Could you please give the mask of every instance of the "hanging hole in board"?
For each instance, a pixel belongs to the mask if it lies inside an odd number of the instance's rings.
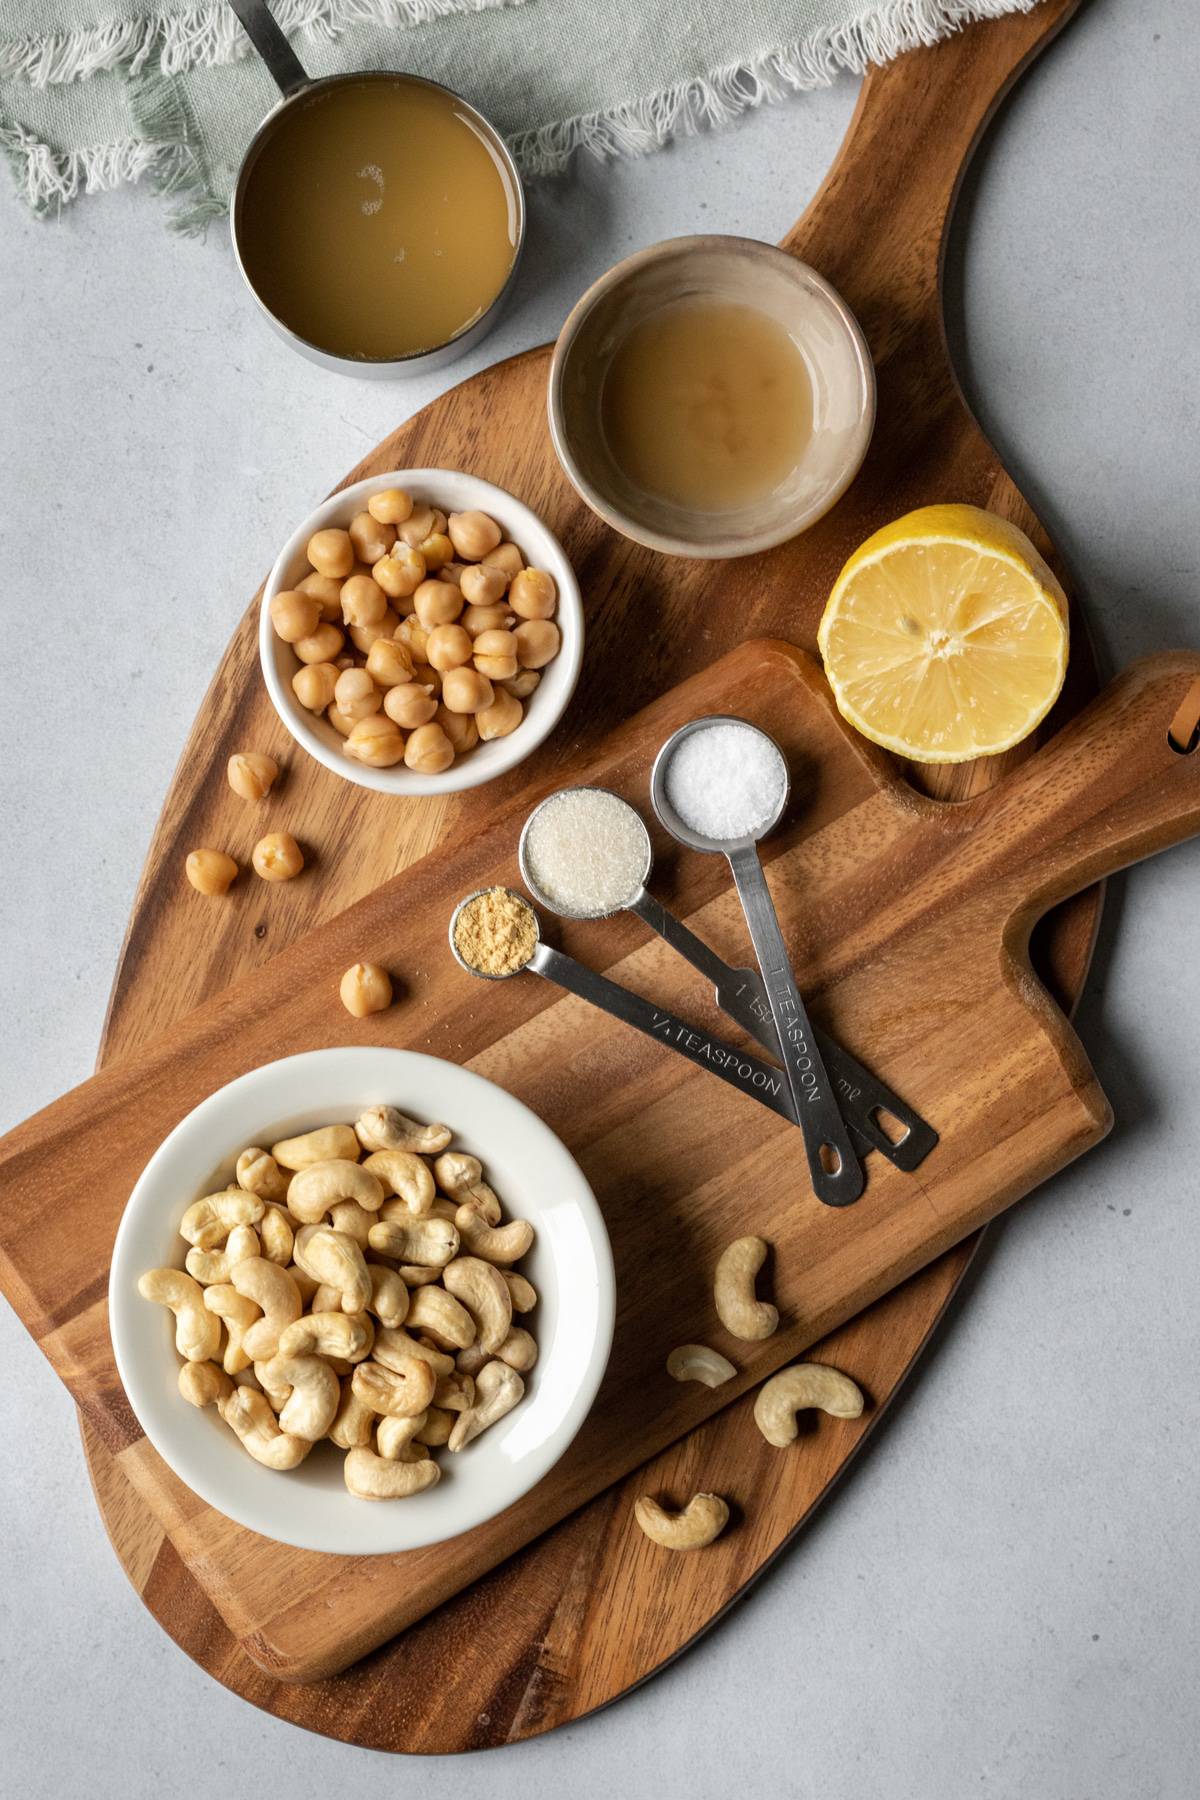
[[[1200,678],[1189,689],[1175,715],[1167,732],[1167,741],[1171,749],[1181,755],[1192,755],[1200,746]]]
[[[911,1127],[899,1119],[883,1106],[876,1106],[871,1110],[870,1117],[881,1133],[893,1147],[903,1143],[910,1133]]]
[[[824,1172],[829,1176],[834,1177],[841,1173],[842,1165],[842,1158],[836,1147],[829,1143],[823,1143],[819,1150],[819,1159]]]

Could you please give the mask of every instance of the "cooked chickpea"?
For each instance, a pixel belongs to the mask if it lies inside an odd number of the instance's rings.
[[[499,526],[490,516],[478,510],[449,514],[447,530],[455,551],[464,559],[476,562],[495,549],[501,543],[503,535]]]
[[[430,535],[445,531],[447,522],[445,514],[428,504],[416,504],[407,519],[399,524],[398,537],[409,546],[416,547]]]
[[[540,683],[541,675],[537,670],[519,670],[516,675],[503,681],[501,685],[510,693],[522,700],[528,698]]]
[[[347,531],[337,528],[328,528],[316,531],[308,541],[306,551],[309,562],[317,573],[334,577],[344,577],[350,575],[355,559],[354,546]]]
[[[206,896],[213,897],[225,894],[239,873],[238,866],[232,857],[218,850],[203,848],[191,852],[186,856],[185,869],[187,879],[194,889]]]
[[[238,796],[251,801],[261,800],[270,790],[278,776],[278,765],[271,757],[263,753],[248,752],[231,755],[227,765],[227,778],[230,787]]]
[[[333,700],[338,674],[336,666],[326,661],[301,666],[292,677],[292,686],[298,702],[307,709],[314,712],[323,712]]]
[[[352,1016],[359,1018],[384,1010],[391,1004],[393,996],[392,983],[386,970],[378,964],[358,962],[350,966],[341,977],[339,990],[342,1003]]]
[[[553,616],[557,603],[557,589],[553,578],[547,571],[527,567],[519,572],[510,583],[508,596],[511,609],[523,619],[547,619]]]
[[[484,607],[493,605],[501,600],[508,587],[508,578],[501,570],[480,565],[473,565],[464,569],[459,583],[464,599],[472,606]]]
[[[363,626],[380,624],[389,609],[387,597],[382,588],[368,574],[352,574],[341,587],[341,598],[343,618],[347,625]]]
[[[386,714],[403,730],[412,731],[432,720],[437,712],[437,700],[423,685],[413,681],[388,688],[384,696],[383,707]]]
[[[482,558],[484,568],[500,570],[506,578],[506,584],[525,567],[525,559],[518,546],[510,541],[504,541]]]
[[[375,684],[367,669],[355,667],[342,672],[338,677],[333,696],[334,703],[342,715],[356,722],[379,711],[382,705],[382,694]]]
[[[320,602],[313,596],[297,590],[284,590],[274,596],[270,603],[269,612],[276,635],[286,642],[294,643],[307,637],[314,631],[321,620],[322,610]]]
[[[289,880],[299,874],[304,865],[303,853],[294,838],[289,832],[275,832],[262,837],[254,847],[252,854],[252,863],[256,873],[265,881],[278,882]]]
[[[394,634],[394,640],[402,645],[409,651],[414,663],[427,661],[427,647],[428,631],[415,616],[398,621]]]
[[[508,735],[520,724],[524,713],[522,702],[501,687],[496,687],[492,704],[478,711],[474,716],[481,740],[487,741]]]
[[[484,708],[492,704],[493,696],[492,684],[488,678],[469,666],[451,668],[443,674],[442,699],[447,709],[455,713],[476,714]]]
[[[470,566],[456,561],[451,561],[442,565],[437,571],[438,578],[461,588],[461,579],[463,575]]]
[[[521,667],[527,669],[541,669],[557,655],[561,644],[561,633],[552,620],[542,618],[526,619],[516,627],[514,635],[517,645],[517,658]]]
[[[405,751],[405,764],[411,769],[422,774],[439,774],[454,762],[455,753],[452,742],[437,723],[425,723],[414,730],[408,740]]]
[[[331,704],[326,708],[325,717],[330,724],[343,738],[347,738],[354,727],[356,721],[341,713],[335,704]]]
[[[473,715],[450,712],[444,705],[438,705],[436,719],[458,755],[468,752],[478,744],[479,734]]]
[[[416,548],[398,542],[391,552],[372,566],[372,577],[388,596],[392,600],[410,597],[427,575],[424,558]]]
[[[435,696],[441,697],[443,673],[427,663],[414,661],[414,679],[418,684],[427,687]]]
[[[301,661],[307,663],[332,662],[342,650],[345,640],[344,632],[332,622],[320,622],[311,634],[293,643],[293,650]]]
[[[500,603],[486,606],[472,605],[465,608],[458,621],[473,639],[485,631],[508,629],[513,617],[506,604]]]
[[[351,625],[348,629],[348,635],[355,646],[363,655],[368,654],[374,643],[382,638],[390,638],[400,623],[399,616],[389,607],[381,619],[372,625]]]
[[[321,619],[330,622],[340,622],[342,617],[341,602],[341,582],[335,578],[312,572],[297,584],[297,591],[310,596],[318,602]]]
[[[356,515],[347,530],[357,558],[366,565],[372,565],[389,553],[396,540],[396,534],[394,525],[376,520],[367,510]]]
[[[435,580],[426,580],[420,584],[413,597],[417,619],[426,631],[432,631],[436,626],[454,621],[463,610],[463,599],[459,590],[452,585]]]
[[[369,766],[384,767],[393,765],[402,759],[404,752],[404,738],[392,719],[380,713],[376,713],[356,722],[343,747],[345,753]]]
[[[417,547],[424,560],[429,571],[439,571],[453,559],[454,552],[452,542],[444,532],[433,534],[421,541]]]
[[[367,502],[367,510],[374,519],[380,522],[397,526],[405,522],[411,515],[414,504],[410,495],[403,489],[394,487],[382,490],[371,496]]]
[[[471,638],[461,626],[452,623],[439,625],[429,632],[427,646],[427,654],[430,665],[442,672],[458,667],[470,661],[472,657],[473,643]]]
[[[479,671],[494,681],[509,679],[518,673],[517,642],[514,632],[503,629],[492,629],[480,633],[473,641],[474,664]]]
[[[366,671],[379,688],[384,689],[410,682],[413,677],[413,666],[411,654],[405,645],[390,638],[379,638],[371,647],[367,655]]]

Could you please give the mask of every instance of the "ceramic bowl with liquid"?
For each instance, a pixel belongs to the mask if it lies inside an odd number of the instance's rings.
[[[768,549],[802,532],[829,510],[853,480],[867,451],[875,418],[875,383],[870,351],[852,312],[822,275],[775,246],[739,237],[705,236],[669,240],[627,258],[598,280],[576,305],[559,336],[552,359],[548,403],[551,434],[564,471],[586,503],[616,531],[657,551],[700,558],[730,558]]]

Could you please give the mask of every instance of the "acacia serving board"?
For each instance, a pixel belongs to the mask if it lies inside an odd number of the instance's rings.
[[[1069,15],[1077,0],[1046,0],[1035,12],[982,25],[869,73],[844,148],[823,188],[785,243],[836,281],[865,324],[877,366],[881,421],[867,466],[851,491],[816,531],[749,565],[670,564],[615,539],[586,514],[559,475],[542,424],[547,350],[516,359],[462,384],[391,436],[345,478],[437,461],[497,478],[545,512],[581,571],[590,605],[588,660],[572,714],[543,757],[592,744],[628,709],[751,631],[780,633],[810,645],[829,580],[852,545],[903,506],[954,495],[1011,515],[1054,552],[964,406],[944,346],[940,288],[942,245],[962,169],[1002,92]],[[300,1686],[276,1678],[268,1649],[237,1641],[87,1415],[81,1419],[95,1490],[112,1540],[136,1590],[175,1640],[208,1671],[251,1702],[331,1736],[388,1749],[451,1751],[525,1738],[598,1707],[652,1672],[710,1624],[787,1542],[853,1454],[928,1337],[970,1257],[972,1237],[832,1336],[821,1353],[858,1374],[874,1403],[861,1421],[816,1434],[801,1456],[781,1456],[757,1476],[729,1554],[674,1564],[670,1606],[662,1605],[658,1567],[623,1529],[632,1491],[711,1485],[745,1503],[748,1459],[759,1445],[746,1401],[735,1403],[350,1672]],[[287,763],[289,746],[256,679],[253,604],[230,644],[172,785],[137,896],[100,1055],[104,1064],[129,1054],[157,1030],[427,850],[446,830],[480,815],[490,795],[390,809],[382,831],[377,800],[294,756],[279,797],[320,873],[269,895],[245,886],[197,932],[179,893],[183,852],[204,840],[245,852],[260,828],[227,793],[220,768],[232,749],[266,747]],[[1038,965],[1064,1002],[1079,993],[1100,906],[1096,889],[1054,912],[1039,932]],[[1095,688],[1091,656],[1076,612],[1071,680],[1055,719],[1067,717]],[[984,787],[1004,771],[997,762],[951,774],[945,793]],[[484,1608],[498,1622],[481,1657],[476,1621]],[[414,1665],[449,1673],[438,1685],[410,1680]],[[639,656],[628,655],[629,628],[638,631]],[[247,1559],[261,1541],[242,1534]]]
[[[799,979],[819,1021],[937,1126],[942,1138],[914,1175],[872,1156],[865,1195],[849,1210],[824,1209],[798,1177],[786,1121],[534,976],[480,985],[451,959],[445,929],[456,899],[482,885],[515,884],[518,826],[551,781],[525,793],[184,1018],[130,1058],[86,1082],[0,1142],[0,1274],[13,1303],[133,1484],[147,1496],[233,1633],[285,1678],[329,1675],[413,1622],[907,1278],[1105,1135],[1110,1110],[1071,1027],[1033,975],[1026,952],[1033,923],[1049,906],[1119,867],[1200,829],[1200,759],[1173,751],[1167,730],[1200,675],[1200,654],[1170,653],[1136,664],[1002,786],[956,806],[919,796],[837,714],[817,664],[786,644],[752,641],[669,694],[564,773],[645,801],[649,766],[661,742],[686,719],[724,710],[761,724],[785,750],[796,796],[768,851],[771,886]],[[374,1040],[450,1057],[498,1081],[533,1107],[573,1150],[598,1197],[612,1237],[617,1271],[617,1324],[611,1361],[593,1412],[559,1465],[522,1501],[463,1538],[391,1559],[323,1557],[254,1539],[202,1504],[150,1457],[116,1376],[104,1326],[103,1269],[124,1201],[145,1162],[176,1121],[218,1086],[288,1050]],[[559,941],[585,961],[712,1030],[716,1025],[690,971],[633,919],[563,925]],[[713,1319],[711,1272],[726,1241],[752,1229],[773,1245],[772,1289],[784,1323],[765,1344],[737,1343]],[[671,854],[655,830],[661,892],[731,962],[746,953],[738,905],[716,858]],[[357,1022],[333,998],[341,970],[360,957],[400,971],[404,990],[389,1012]],[[673,1344],[708,1340],[735,1360],[740,1374],[717,1391],[671,1381],[663,1364]],[[746,1470],[752,1492],[780,1453],[761,1445]],[[736,1531],[713,1560],[737,1555]]]

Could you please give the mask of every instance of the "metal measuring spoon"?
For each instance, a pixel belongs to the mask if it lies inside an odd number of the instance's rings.
[[[523,879],[535,901],[549,912],[575,919],[612,917],[618,911],[632,912],[713,985],[717,1005],[774,1056],[780,1055],[778,1040],[762,981],[755,970],[731,967],[647,890],[653,858],[650,836],[637,809],[609,789],[592,786],[561,790],[541,803],[527,819],[519,840],[519,861]],[[566,793],[599,792],[623,811],[644,846],[641,866],[627,893],[606,909],[574,907],[548,894],[537,879],[530,849],[530,835],[536,819]],[[919,1115],[816,1026],[815,1039],[836,1086],[845,1120],[864,1154],[874,1147],[902,1171],[914,1170],[938,1141],[937,1134]],[[903,1135],[893,1142],[877,1120],[880,1110],[891,1115],[904,1127]]]
[[[660,823],[682,844],[702,852],[724,854],[730,863],[764,984],[805,1143],[814,1193],[827,1205],[840,1206],[852,1203],[863,1192],[864,1178],[805,1007],[796,986],[786,946],[757,851],[757,841],[774,829],[786,806],[790,785],[785,758],[770,736],[743,720],[719,715],[691,722],[672,735],[657,755],[651,774],[651,798]],[[756,733],[778,759],[783,788],[777,806],[745,836],[723,840],[706,836],[688,826],[676,811],[667,794],[670,767],[682,744],[695,733],[724,725]]]
[[[455,937],[460,916],[471,902],[495,889],[481,889],[463,898],[454,909],[449,926],[450,947],[456,960],[468,973],[481,979],[503,980],[530,970],[637,1030],[737,1089],[792,1123],[797,1123],[794,1104],[783,1072],[755,1056],[700,1031],[674,1015],[541,941],[540,924],[533,907],[523,896],[504,889],[530,916],[537,936],[534,948],[526,963],[502,973],[483,970],[470,963],[460,951]]]

